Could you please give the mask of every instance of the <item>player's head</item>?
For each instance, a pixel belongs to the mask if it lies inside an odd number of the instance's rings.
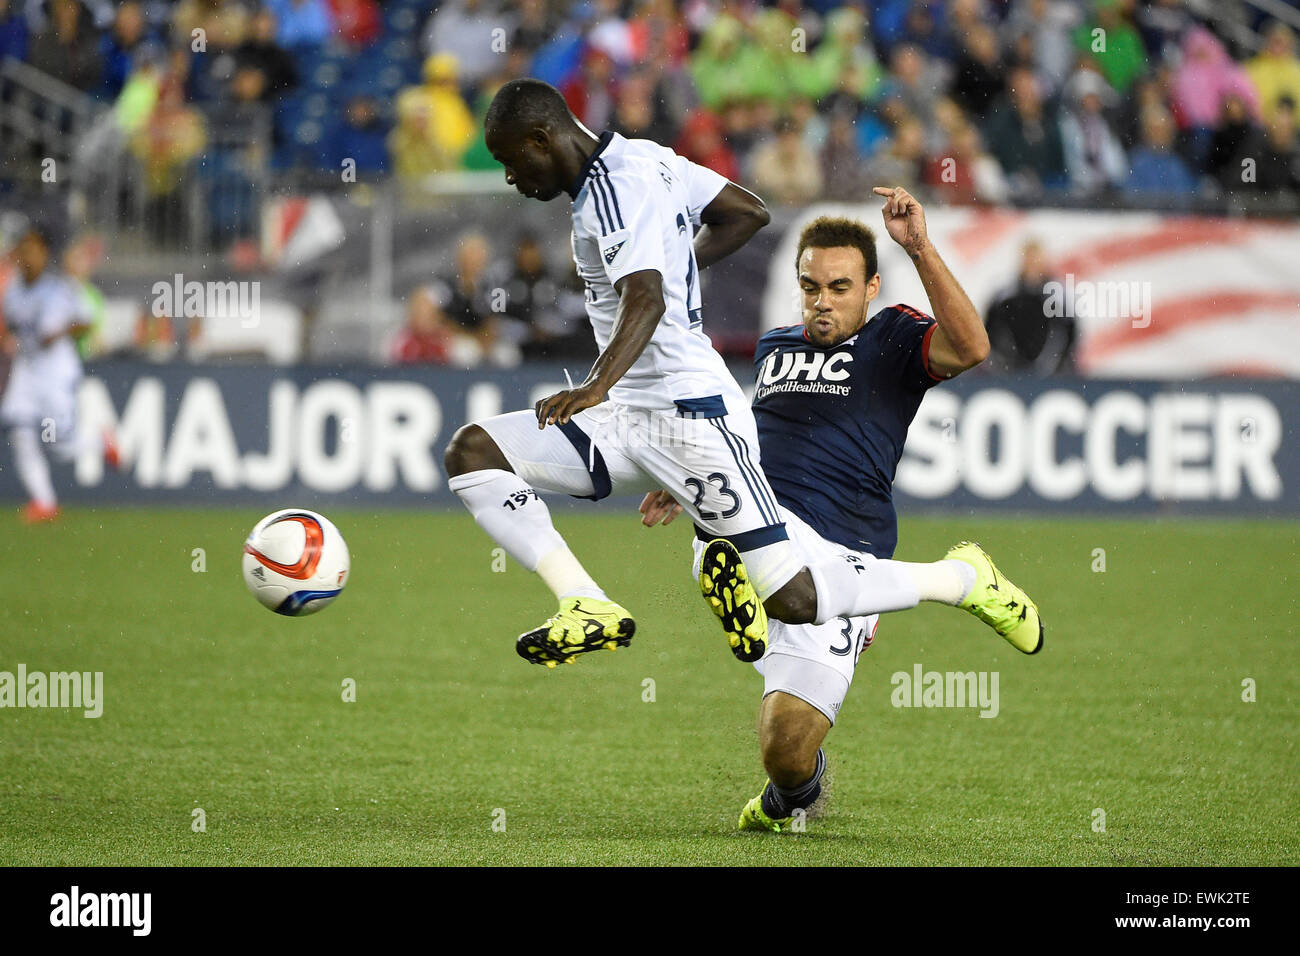
[[[582,129],[555,87],[536,79],[520,78],[505,83],[495,95],[485,115],[484,126],[485,143],[492,156],[505,167],[507,181],[526,197],[549,201],[567,189],[576,177],[577,171],[569,145],[574,135]]]
[[[40,223],[32,223],[25,228],[15,244],[12,251],[14,262],[27,281],[33,280],[43,272],[49,260],[51,243],[50,237],[46,229]]]
[[[862,328],[866,321],[869,304],[879,293],[880,281],[877,271],[877,255],[874,235],[871,229],[859,221],[841,217],[821,216],[809,223],[800,234],[796,257],[797,279],[801,290],[802,318],[809,339],[819,346],[828,347],[839,344]]]

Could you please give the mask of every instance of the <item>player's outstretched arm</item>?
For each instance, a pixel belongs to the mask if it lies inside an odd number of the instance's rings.
[[[633,365],[651,339],[666,310],[662,286],[662,277],[658,271],[647,269],[625,275],[615,284],[620,300],[615,327],[606,349],[600,354],[584,382],[572,389],[564,390],[538,402],[536,408],[540,430],[551,423],[566,424],[574,414],[603,402],[607,393]]]
[[[921,204],[903,188],[875,187],[872,192],[886,198],[882,213],[888,234],[904,248],[916,267],[928,297],[937,325],[930,342],[929,363],[934,374],[951,377],[979,364],[988,357],[990,348],[988,337],[978,312],[929,239]]]
[[[770,222],[770,215],[763,201],[756,195],[730,181],[701,212],[700,219],[703,228],[696,235],[694,244],[697,267],[701,270],[731,254],[745,244],[757,231]]]

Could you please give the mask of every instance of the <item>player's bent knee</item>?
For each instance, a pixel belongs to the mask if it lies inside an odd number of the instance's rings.
[[[785,623],[795,625],[811,623],[815,620],[817,605],[815,585],[810,572],[805,568],[793,578],[765,600],[764,607],[769,616]]]
[[[475,471],[488,469],[513,470],[498,446],[486,430],[475,424],[467,424],[456,430],[444,453],[444,462],[448,478]]]

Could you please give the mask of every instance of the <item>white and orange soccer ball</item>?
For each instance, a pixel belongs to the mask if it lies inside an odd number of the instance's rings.
[[[243,577],[249,589],[262,604],[277,613],[290,616],[302,616],[315,613],[333,602],[344,588],[350,571],[350,559],[347,545],[336,527],[322,515],[302,509],[287,509],[268,515],[257,523],[245,542],[243,558]]]

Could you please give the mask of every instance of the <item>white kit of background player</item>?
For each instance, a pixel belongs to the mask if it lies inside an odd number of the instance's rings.
[[[82,366],[73,337],[86,327],[77,295],[70,281],[52,266],[49,237],[39,226],[32,226],[17,240],[12,254],[17,268],[0,303],[0,343],[13,359],[0,407],[0,422],[8,432],[13,451],[17,474],[30,500],[23,515],[28,522],[46,521],[58,517],[58,503],[45,450],[59,462],[71,462],[81,450],[83,441],[76,429],[77,389],[82,377]],[[103,452],[110,465],[116,468],[119,458],[110,434],[103,437]]]

